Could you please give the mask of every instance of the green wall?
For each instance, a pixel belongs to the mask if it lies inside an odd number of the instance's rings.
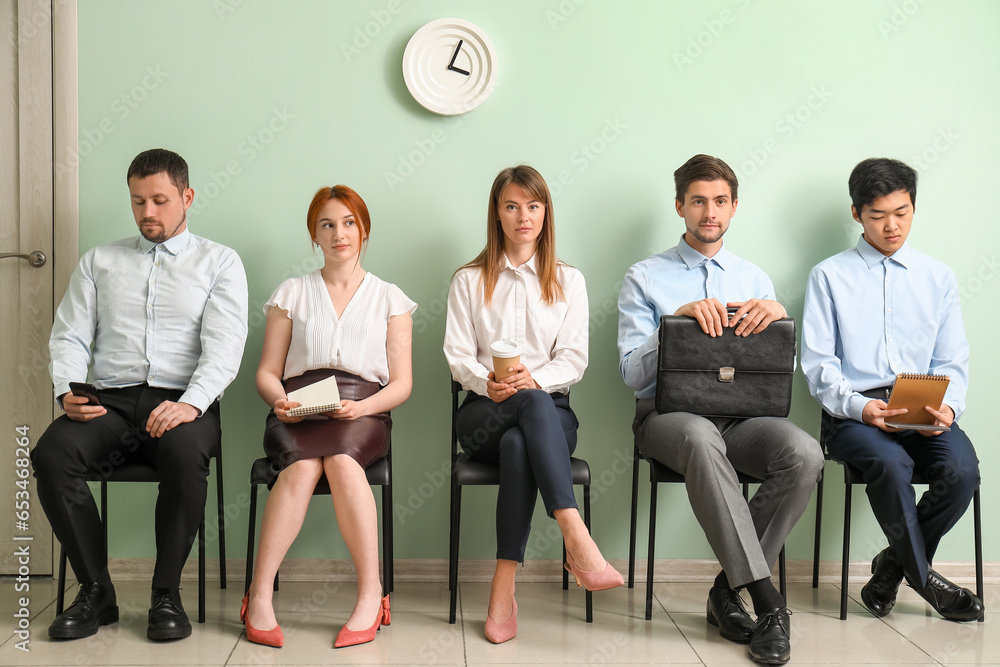
[[[169,147],[187,157],[196,194],[189,228],[239,251],[250,278],[251,327],[241,374],[226,393],[223,409],[230,555],[244,553],[248,465],[260,455],[265,406],[252,387],[263,336],[261,305],[280,281],[318,267],[304,225],[305,208],[317,186],[350,184],[367,200],[374,221],[365,268],[400,287],[420,305],[415,315],[413,397],[393,414],[397,558],[446,558],[448,514],[448,370],[441,350],[447,285],[452,271],[482,249],[488,190],[497,170],[526,161],[559,186],[555,201],[559,255],[586,275],[592,311],[591,365],[572,398],[581,422],[579,451],[595,474],[594,533],[608,557],[627,557],[632,398],[617,373],[615,302],[621,277],[632,263],[675,244],[683,226],[673,210],[671,173],[698,151],[721,156],[739,171],[741,203],[726,246],[767,270],[791,316],[800,317],[807,271],[820,260],[854,244],[861,228],[851,220],[845,180],[854,164],[869,156],[893,156],[920,168],[921,186],[911,244],[954,267],[963,292],[964,317],[972,348],[971,388],[963,425],[977,444],[986,481],[995,479],[1000,466],[990,414],[1000,368],[994,351],[1000,235],[992,208],[1000,143],[996,129],[1000,51],[994,40],[1000,5],[992,0],[954,2],[845,0],[838,2],[517,0],[505,2],[374,0],[355,1],[87,0],[80,2],[80,153],[56,158],[81,162],[81,250],[135,233],[123,175],[133,155],[149,147]],[[453,16],[473,21],[490,35],[499,57],[499,84],[485,105],[459,118],[428,113],[409,96],[401,75],[401,55],[413,31],[432,19]],[[151,556],[153,489],[113,491],[113,536],[113,556]],[[667,558],[712,557],[681,487],[661,490],[659,556]],[[291,557],[346,557],[327,497],[316,499]],[[493,489],[465,493],[463,557],[493,558]],[[843,489],[839,467],[829,464],[823,557],[839,560]],[[853,558],[871,557],[884,541],[858,491]],[[538,511],[528,557],[559,558],[554,525]],[[820,412],[798,375],[791,419],[815,435]],[[938,555],[941,560],[971,560],[971,515],[945,540]],[[791,559],[811,558],[812,505],[787,545]],[[986,559],[1000,560],[1000,539],[986,535]],[[982,495],[987,506],[996,506],[997,491],[987,482]],[[387,172],[406,177],[391,187]]]

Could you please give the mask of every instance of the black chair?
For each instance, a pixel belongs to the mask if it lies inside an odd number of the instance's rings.
[[[633,477],[631,507],[631,521],[628,588],[634,588],[635,571],[639,473],[638,466],[640,461],[645,460],[650,466],[650,504],[645,611],[645,620],[652,620],[652,593],[654,569],[656,513],[657,507],[657,489],[659,483],[685,483],[683,475],[654,460],[642,456],[637,447],[634,448]],[[779,555],[779,582],[781,596],[787,600],[787,589],[785,551],[784,546]],[[744,498],[749,499],[749,484],[763,481],[737,471],[738,479],[742,485]]]
[[[393,527],[391,445],[390,440],[390,448],[385,457],[375,462],[365,470],[369,485],[382,487],[382,535],[383,565],[383,596],[393,591]],[[250,475],[250,497],[248,538],[245,580],[245,593],[248,589],[252,578],[256,530],[256,515],[258,491],[258,485],[271,485],[278,475],[267,458],[260,458],[253,462]],[[322,473],[312,495],[330,495],[330,487],[326,475]],[[273,589],[279,590],[279,580],[276,572]]]
[[[101,482],[100,493],[101,512],[106,554],[108,542],[108,520],[107,487],[108,482],[159,482],[159,472],[154,466],[143,463],[129,462],[114,469],[110,475],[102,476],[100,472],[91,470],[86,481]],[[226,589],[225,516],[222,467],[222,441],[214,455],[216,476],[219,543],[220,575],[220,588]],[[198,623],[205,623],[205,523],[203,514],[198,534],[198,553],[199,557],[198,576],[199,580],[198,611]],[[64,602],[67,556],[61,547],[56,608],[56,615],[63,613]]]
[[[848,584],[850,564],[850,544],[852,489],[854,485],[865,485],[862,472],[855,467],[840,461],[835,461],[843,467],[845,482],[844,522],[841,582],[840,620],[846,620],[847,616]],[[977,486],[973,498],[974,538],[976,565],[976,592],[981,600],[984,596],[981,505],[980,490]],[[818,574],[820,550],[820,524],[822,508],[823,482],[821,477],[817,492],[817,507],[816,534],[814,548],[813,587],[818,587]],[[820,442],[827,460],[832,460],[827,449],[827,438],[830,428],[828,424],[829,416],[823,411]],[[915,471],[911,484],[928,484],[927,479]],[[981,616],[978,621],[983,622],[985,618]]]
[[[459,405],[458,398],[462,388],[460,383],[451,380],[452,404],[451,451],[451,488],[449,578],[450,601],[449,624],[456,624],[459,545],[461,513],[461,494],[463,486],[472,486],[499,485],[499,465],[468,460],[467,455],[459,447],[456,426],[456,419]],[[584,521],[589,531],[591,527],[590,491],[591,477],[589,465],[584,459],[570,458],[573,484],[583,486]],[[587,590],[585,597],[586,613],[586,622],[591,623],[593,619],[592,592]],[[563,589],[568,590],[568,572],[564,566],[562,574]],[[565,542],[563,548],[563,562],[566,558]]]

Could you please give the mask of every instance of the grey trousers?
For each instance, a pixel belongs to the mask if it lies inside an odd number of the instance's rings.
[[[653,399],[637,400],[634,429],[636,443],[643,456],[654,459],[684,476],[686,488],[693,510],[733,589],[769,576],[787,536],[804,511],[824,466],[824,457],[817,441],[786,419],[773,417],[742,419],[707,418],[687,413],[656,413]],[[736,471],[764,480],[748,504],[743,497]]]

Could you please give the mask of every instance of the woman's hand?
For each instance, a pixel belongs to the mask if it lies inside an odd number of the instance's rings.
[[[489,398],[495,402],[500,403],[516,393],[516,389],[508,384],[506,380],[499,382],[494,381],[494,373],[489,371],[487,383],[487,393]]]
[[[296,423],[302,421],[303,417],[292,417],[288,416],[287,412],[292,409],[301,405],[301,403],[291,401],[286,398],[276,400],[274,407],[274,413],[279,420],[284,423]]]
[[[324,413],[327,416],[334,419],[351,420],[355,420],[361,417],[371,414],[367,409],[366,400],[359,401],[341,400],[341,409]]]
[[[502,381],[517,391],[527,389],[540,388],[531,376],[529,372],[523,364],[519,363],[510,367],[514,372]]]

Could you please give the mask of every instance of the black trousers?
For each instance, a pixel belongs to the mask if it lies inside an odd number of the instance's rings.
[[[470,393],[458,411],[456,427],[460,444],[473,460],[500,464],[500,479],[496,510],[497,558],[523,562],[534,507],[539,491],[549,517],[555,510],[578,507],[573,493],[570,457],[576,446],[578,421],[569,405],[568,397],[562,394],[550,395],[539,389],[521,390],[499,404],[486,397]]]
[[[144,385],[98,391],[98,397],[109,412],[88,422],[73,421],[64,415],[55,420],[39,439],[31,455],[39,500],[80,582],[88,584],[107,576],[107,557],[99,511],[85,479],[92,470],[107,478],[116,467],[130,461],[140,461],[158,468],[160,479],[155,514],[156,561],[152,583],[153,588],[175,588],[179,586],[181,571],[189,554],[203,515],[206,499],[210,457],[220,447],[221,431],[218,400],[195,421],[178,425],[159,438],[151,438],[145,428],[150,412],[166,400],[177,402],[183,391],[155,388]]]
[[[857,421],[833,418],[824,412],[823,427],[828,432],[827,445],[831,458],[848,463],[862,471],[872,509],[898,561],[912,582],[924,583],[941,538],[963,517],[980,482],[979,463],[972,443],[956,422],[952,424],[951,431],[926,437],[913,430],[890,433]],[[930,484],[918,502],[911,481],[914,470],[921,472]]]

